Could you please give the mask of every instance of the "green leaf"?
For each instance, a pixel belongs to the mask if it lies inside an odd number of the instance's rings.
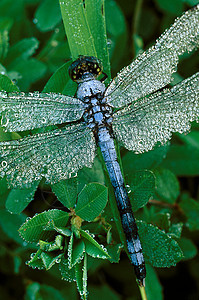
[[[41,254],[41,258],[46,270],[48,270],[55,264],[60,262],[61,260],[62,255],[63,257],[63,253],[59,254],[60,255],[56,255],[53,253],[48,253],[42,252]]]
[[[192,147],[198,150],[199,150],[199,132],[197,131],[193,131],[186,135],[184,134],[179,134],[177,135],[183,142],[187,144],[187,146]]]
[[[14,273],[16,274],[20,274],[20,269],[22,265],[22,259],[18,256],[14,256],[13,260],[14,264]]]
[[[60,227],[55,226],[54,221],[52,220],[50,220],[47,225],[46,228],[47,231],[48,229],[51,230],[51,229],[54,230],[62,235],[67,236],[67,237],[71,236],[71,231],[70,229],[65,227],[62,227],[58,226]]]
[[[166,169],[156,169],[154,172],[155,178],[156,176],[156,189],[155,191],[158,196],[161,199],[167,202],[168,203],[175,203],[180,193],[180,188],[178,180],[176,177],[170,170]]]
[[[19,79],[17,83],[19,86],[21,90],[26,90],[29,86],[31,84],[35,82],[43,77],[46,71],[46,65],[42,62],[34,58],[29,58],[31,59],[20,59],[20,61],[18,61],[14,67],[15,71],[19,73],[21,75],[21,79]],[[31,73],[30,71],[31,69]]]
[[[0,62],[0,74],[4,74],[2,75],[6,74],[6,69]]]
[[[143,247],[143,251],[146,262],[149,262],[152,266],[157,267],[168,267],[175,266],[177,262],[181,260],[183,256],[182,252],[176,241],[170,237],[165,233],[156,227],[150,224],[147,224],[141,221],[136,221],[137,224],[141,243]]]
[[[69,228],[65,227],[56,226],[53,220],[50,220],[47,225],[46,224],[45,230],[54,230],[64,236],[71,236],[71,230]]]
[[[74,267],[70,269],[69,270],[68,264],[68,260],[63,256],[60,263],[59,264],[59,269],[61,273],[62,277],[62,279],[67,281],[69,282],[76,281],[75,271],[75,267]]]
[[[147,171],[142,171],[134,173],[132,177],[131,175],[130,181],[130,185],[131,191],[130,198],[133,211],[137,211],[140,208],[147,204],[148,200],[152,197],[153,193],[153,190],[155,186],[155,180],[154,176],[152,172],[145,170]]]
[[[9,40],[8,31],[6,30],[0,30],[0,61],[4,60],[5,56],[6,57],[9,45]]]
[[[28,266],[34,269],[36,268],[40,270],[43,269],[45,269],[45,266],[42,260],[41,259],[42,250],[40,248],[36,253],[32,253],[30,257],[31,259],[25,263],[28,265]]]
[[[58,290],[53,287],[47,285],[41,284],[35,282],[27,285],[25,300],[48,300],[46,299],[53,300],[66,300]]]
[[[80,263],[75,265],[75,269],[76,279],[77,287],[80,295],[83,300],[87,299],[87,265],[87,257],[88,256],[84,255],[84,259],[83,262]]]
[[[40,249],[44,251],[51,252],[57,250],[63,250],[63,243],[64,237],[60,235],[57,235],[54,241],[50,242],[46,242],[41,240],[39,241]]]
[[[94,0],[88,0],[85,2],[85,6],[86,16],[92,36],[94,40],[95,49],[96,49],[97,56],[102,62],[104,71],[111,80],[111,78],[110,67],[108,54],[107,41],[106,31],[105,16],[104,0],[92,1]]]
[[[159,228],[166,231],[167,233],[169,230],[171,221],[170,223],[170,214],[168,213],[157,213],[153,215],[153,217],[152,221],[154,225],[155,225]]]
[[[40,5],[37,9],[35,14],[35,18],[33,21],[36,25],[39,30],[44,31],[48,31],[53,29],[61,20],[61,16],[59,4],[57,0],[43,0]]]
[[[199,173],[199,153],[198,149],[185,145],[172,145],[169,150],[167,154],[167,158],[165,159],[161,165],[161,167],[169,169],[175,174],[179,176],[197,176]]]
[[[167,144],[163,146],[157,146],[154,150],[141,154],[136,154],[131,151],[129,151],[124,155],[122,159],[122,163],[124,171],[124,173],[128,175],[129,174],[135,173],[135,171],[138,171],[148,169],[153,169],[157,167],[163,160],[164,159],[169,148]]]
[[[83,241],[79,239],[76,239],[78,240],[74,243],[73,248],[71,260],[71,264],[70,267],[72,267],[78,263],[83,259],[85,250],[85,245]]]
[[[51,76],[49,80],[46,84],[43,90],[43,92],[52,92],[64,94],[73,96],[75,93],[77,88],[77,84],[71,80],[69,76],[68,69],[71,64],[71,60],[63,65]]]
[[[36,38],[32,37],[33,38],[26,38],[21,40],[15,44],[11,47],[9,49],[5,62],[6,65],[9,65],[9,68],[11,68],[15,65],[22,59],[27,59],[33,55],[38,48],[39,46],[39,42]]]
[[[33,199],[34,201],[34,195],[39,183],[39,181],[35,181],[32,185],[31,188],[25,189],[12,189],[9,194],[6,201],[6,208],[11,212],[17,214],[21,213],[28,205]]]
[[[144,46],[143,38],[137,34],[134,34],[133,37],[133,43],[135,51],[135,56],[136,56],[140,53]]]
[[[61,251],[63,248],[64,237],[61,235],[57,235],[55,239],[55,248],[56,250],[56,244],[58,246]],[[51,249],[51,247],[47,250],[50,251],[54,250],[53,248],[53,244]]]
[[[5,132],[0,126],[0,141],[8,141],[21,138],[21,137],[18,133],[14,132],[10,133],[12,132]],[[8,190],[7,182],[6,180],[2,181],[2,185],[4,181],[4,187],[3,190],[2,190],[1,189],[0,194],[4,192],[3,191],[6,187]],[[4,178],[6,179],[5,176]]]
[[[0,198],[2,203],[2,199],[5,194],[6,194],[6,199],[9,192],[7,185],[7,182],[5,177],[3,178],[1,178],[0,181],[0,195],[1,197]]]
[[[191,240],[183,237],[184,238],[181,238],[178,242],[181,249],[183,253],[183,260],[186,260],[191,259],[197,255],[197,248]]]
[[[82,299],[86,299],[87,297],[88,292],[87,291],[87,255],[85,254],[84,258],[83,273],[83,278],[82,276],[83,282],[83,293],[81,293],[81,295]]]
[[[37,214],[32,218],[27,219],[25,223],[20,227],[19,232],[22,238],[26,240],[28,242],[37,242],[40,240],[44,240],[52,238],[55,234],[55,232],[53,231],[49,231],[45,230],[47,225],[49,221],[53,220],[56,226],[65,226],[67,223],[69,216],[68,218],[68,213],[65,212],[57,209],[52,209],[39,214]]]
[[[119,233],[119,236],[120,240],[126,251],[127,251],[126,244],[126,240],[123,229],[122,228],[121,219],[119,213],[119,212],[115,198],[115,196],[113,188],[111,184],[110,185],[110,180],[108,175],[107,172],[105,172],[106,184],[108,186],[109,192],[109,200],[107,205],[103,214],[106,218],[107,222],[112,226],[111,233],[115,236],[117,237]],[[113,219],[114,217],[114,221]]]
[[[86,231],[80,230],[81,236],[84,242],[85,246],[86,253],[91,256],[95,258],[99,258],[104,259],[110,258],[109,254],[108,253],[106,248],[102,245],[101,245],[95,241],[95,239],[88,233]]]
[[[0,30],[5,30],[10,31],[11,28],[13,24],[13,19],[6,16],[2,17],[1,15],[0,20]]]
[[[68,266],[70,270],[72,267],[72,259],[73,245],[74,238],[74,234],[73,231],[70,237],[70,239],[68,245],[68,250],[67,254],[68,260]]]
[[[26,287],[26,291],[25,300],[36,300],[37,298],[38,293],[40,288],[40,284],[35,282],[34,282],[30,284]]]
[[[77,199],[77,177],[66,180],[64,180],[55,184],[52,185],[52,190],[55,194],[60,202],[69,209],[74,207],[75,204]]]
[[[184,2],[191,6],[197,5],[198,4],[198,0],[184,0]]]
[[[147,272],[146,281],[146,287],[147,300],[163,300],[163,289],[161,285],[157,275],[155,271],[151,265],[146,264],[146,274]]]
[[[118,244],[114,245],[108,245],[106,246],[108,253],[110,257],[109,260],[112,262],[117,263],[119,262],[121,249],[123,248],[121,244]]]
[[[100,184],[96,183],[91,183],[86,186],[83,189],[79,194],[77,204],[75,210],[77,215],[83,219],[87,221],[91,221],[97,217],[102,211],[105,207],[107,203],[108,197],[108,189],[104,186]]]
[[[193,199],[189,198],[188,196],[184,195],[179,204],[180,207],[183,212],[187,218],[187,222],[186,224],[191,231],[195,230],[199,230],[199,203]]]
[[[66,300],[62,295],[60,291],[51,286],[46,285],[42,284],[41,286],[40,284],[40,296],[42,300],[48,300],[46,299],[55,300]]]
[[[85,11],[83,1],[79,0],[74,1],[72,0],[60,0],[60,4],[63,21],[69,45],[73,59],[76,59],[80,54],[83,55],[97,56],[96,49],[95,50],[94,40],[91,33]]]
[[[157,5],[161,8],[160,9],[166,12],[169,12],[170,14],[177,15],[181,14],[183,11],[183,7],[184,5],[182,0],[156,0]]]
[[[89,183],[97,182],[104,185],[105,183],[104,173],[103,170],[102,165],[98,157],[95,157],[94,162],[92,168],[86,168],[86,167],[80,170],[79,169],[78,176],[79,183],[78,187],[78,191],[81,191],[84,187],[86,185]]]
[[[45,45],[43,42],[42,44],[43,46],[39,53],[38,52],[37,58],[42,61],[45,61],[48,66],[48,70],[50,74],[56,72],[58,68],[63,65],[66,61],[71,60],[71,54],[69,48],[68,42],[66,40],[64,28],[62,24],[60,24],[58,28],[55,28],[52,33],[50,37],[45,41]],[[61,92],[61,89],[60,91],[57,92]],[[76,86],[77,88],[77,83]]]
[[[110,285],[104,283],[103,285],[95,285],[89,286],[89,300],[121,300],[121,296],[114,290],[112,288]]]
[[[6,16],[12,17],[17,19],[21,17],[23,10],[23,6],[24,2],[21,0],[16,1],[18,2],[14,2],[11,0],[1,0],[0,3],[0,9],[1,15]]]
[[[1,211],[0,209],[0,225],[2,229],[6,234],[8,237],[12,239],[17,243],[21,245],[24,245],[24,243],[22,239],[20,237],[17,231],[17,230],[21,224],[21,223],[25,221],[25,216],[21,214],[22,215],[13,215],[2,209]]]
[[[1,90],[9,92],[19,91],[18,87],[10,80],[10,78],[4,75],[0,74],[0,90]]]
[[[183,223],[182,222],[180,223],[172,224],[169,229],[169,235],[174,238],[180,238],[181,236],[182,231],[183,227]]]
[[[109,40],[109,45],[108,43],[109,49],[109,53],[111,60],[111,64],[112,70],[118,70],[118,67],[122,67],[125,66],[121,64],[117,65],[125,54],[127,45],[127,28],[126,24],[125,17],[122,10],[119,5],[115,1],[111,0],[106,0],[105,3],[105,13],[106,21],[107,33]]]

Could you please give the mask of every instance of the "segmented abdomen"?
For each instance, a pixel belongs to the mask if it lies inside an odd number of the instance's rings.
[[[130,202],[121,171],[119,164],[117,160],[117,156],[114,144],[114,141],[106,127],[102,127],[98,129],[98,144],[101,150],[111,182],[113,186],[118,208],[120,214],[122,226],[125,234],[127,243],[127,247],[131,260],[131,261],[134,266],[135,273],[140,285],[144,285],[144,279],[146,276],[145,264],[140,241],[138,234],[137,226],[132,211]]]

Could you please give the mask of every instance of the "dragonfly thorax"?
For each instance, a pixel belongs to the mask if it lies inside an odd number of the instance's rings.
[[[83,82],[78,85],[77,95],[77,99],[78,98],[85,103],[89,102],[91,97],[92,98],[95,97],[103,99],[104,97],[105,86],[104,83],[103,83],[98,80],[93,79],[91,80],[87,80]],[[104,100],[105,102],[105,99]]]
[[[104,97],[105,85],[101,82],[97,80],[90,80],[79,84],[77,92],[77,96],[84,104],[85,109],[84,118],[89,128],[95,129],[96,131],[98,127],[109,126],[111,125],[112,119],[111,114],[112,116],[112,111],[111,106],[107,104],[106,99]]]
[[[92,103],[93,101],[89,103],[85,104],[86,108],[84,115],[84,118],[86,122],[88,127],[92,129],[96,132],[98,132],[98,129],[102,127],[105,127],[111,130],[112,116],[112,110],[110,106],[105,103],[103,103],[97,99],[95,98],[91,100],[95,100],[96,104]]]

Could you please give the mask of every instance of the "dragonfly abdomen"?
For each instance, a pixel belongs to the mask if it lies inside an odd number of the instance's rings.
[[[77,96],[84,104],[85,110],[84,115],[84,119],[88,127],[93,131],[96,141],[100,148],[108,171],[112,186],[113,186],[121,221],[127,243],[127,247],[131,261],[134,267],[135,273],[140,285],[144,285],[144,280],[146,276],[145,264],[140,241],[136,224],[131,207],[130,202],[121,171],[117,158],[114,142],[112,128],[112,107],[106,103],[106,98],[104,98],[105,85],[99,81],[92,78],[92,74],[87,74],[88,79],[81,82],[78,87]]]
[[[130,201],[128,195],[124,182],[123,178],[119,164],[117,160],[117,156],[114,144],[114,141],[110,134],[108,129],[105,126],[98,129],[98,144],[101,150],[112,185],[113,186],[118,208],[120,215],[122,225],[125,235],[127,243],[127,248],[130,256],[131,262],[134,265],[135,273],[140,285],[144,285],[144,280],[146,276],[146,272],[144,258],[136,224],[131,207]]]

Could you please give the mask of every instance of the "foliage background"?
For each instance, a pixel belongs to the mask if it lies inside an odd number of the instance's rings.
[[[1,0],[0,5],[0,67],[1,77],[5,74],[16,83],[20,90],[25,91],[42,90],[50,77],[58,68],[71,58],[61,18],[58,0],[18,0],[14,2],[10,0]],[[198,185],[199,163],[199,134],[197,125],[193,124],[193,132],[186,136],[176,135],[172,140],[172,147],[168,149],[167,157],[163,162],[159,162],[158,167],[169,169],[172,173],[157,174],[161,169],[156,170],[157,181],[156,199],[167,202],[167,208],[173,219],[177,218],[188,225],[189,229],[185,226],[182,235],[190,240],[192,244],[187,243],[187,258],[195,257],[191,260],[186,260],[178,263],[177,267],[168,269],[157,269],[158,281],[155,274],[151,279],[152,285],[156,282],[157,299],[176,299],[199,299],[199,258],[195,256],[199,241],[198,237],[199,221],[199,190]],[[1,279],[0,293],[3,299],[79,299],[74,285],[61,280],[58,271],[54,268],[48,272],[29,269],[25,264],[30,254],[30,247],[18,235],[17,230],[27,215],[31,217],[35,214],[49,208],[62,207],[48,186],[39,187],[35,195],[35,201],[31,202],[22,215],[11,215],[4,209],[6,200],[9,194],[3,181],[1,183],[0,240],[1,244],[0,253],[0,265]],[[106,18],[108,37],[108,45],[112,70],[112,77],[124,66],[130,63],[139,50],[148,48],[163,31],[167,27],[172,24],[175,17],[180,16],[182,12],[199,2],[192,0],[146,0],[140,1],[120,0],[116,1],[106,0]],[[136,285],[132,268],[126,256],[122,254],[120,264],[112,264],[104,262],[95,263],[90,269],[89,278],[89,299],[139,299],[139,292]],[[186,55],[182,58],[174,83],[193,74],[198,71],[199,63],[198,51],[191,55]],[[130,173],[129,162],[138,169],[140,165],[150,168],[150,154],[136,157],[122,149],[123,166],[125,175]],[[170,208],[166,199],[173,197],[175,201],[183,198],[185,207],[180,207],[189,213],[180,213],[172,201]],[[4,140],[5,134],[0,130],[0,138]],[[153,213],[149,210],[149,216]]]

